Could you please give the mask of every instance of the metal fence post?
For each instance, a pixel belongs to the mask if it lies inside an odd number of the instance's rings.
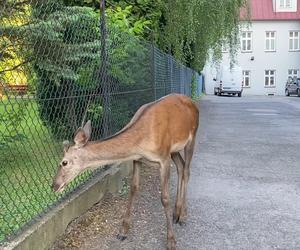
[[[173,84],[174,86],[173,77],[173,64],[172,57],[171,59],[169,55],[168,57],[169,61],[170,68],[169,66],[170,70],[169,68],[170,80],[170,87],[171,91],[170,91],[171,93],[175,91],[174,90]]]
[[[167,59],[166,64],[166,72],[167,78],[166,76],[167,80],[166,78],[165,90],[166,94],[170,94],[171,92],[171,86],[172,82],[171,84],[170,73],[170,60],[168,55],[167,54],[166,61]]]
[[[156,78],[155,61],[155,51],[154,40],[152,37],[151,50],[151,69],[152,81],[153,95],[155,101],[157,99],[156,94]]]
[[[101,61],[100,68],[99,83],[102,89],[103,99],[103,136],[106,137],[109,135],[110,113],[110,90],[109,81],[107,81],[107,53],[106,42],[107,34],[105,18],[105,0],[101,0],[100,3],[100,13],[101,11],[100,20],[100,42],[101,40],[100,57]]]

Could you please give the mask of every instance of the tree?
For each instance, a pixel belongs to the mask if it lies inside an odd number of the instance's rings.
[[[30,35],[33,47],[34,67],[38,75],[37,90],[41,117],[56,138],[70,137],[75,129],[80,126],[84,117],[93,121],[94,135],[96,139],[102,135],[103,119],[103,85],[113,81],[114,85],[109,87],[108,93],[116,92],[121,89],[128,91],[135,88],[140,83],[140,79],[146,79],[148,72],[143,71],[142,65],[149,62],[145,58],[147,50],[142,46],[136,38],[130,37],[127,33],[139,35],[143,30],[144,23],[132,22],[125,26],[118,22],[120,16],[124,23],[131,8],[119,9],[115,12],[108,12],[109,35],[106,43],[106,47],[109,59],[107,63],[107,76],[102,75],[100,67],[101,63],[100,52],[99,12],[95,11],[89,7],[65,6],[62,1],[55,1],[55,5],[50,4],[47,12],[44,12],[45,3],[35,5],[33,11],[33,20],[35,33]],[[110,111],[114,124],[109,124],[110,130],[114,132],[124,126],[132,114],[119,112],[114,104],[114,100],[112,100]],[[123,103],[124,107],[128,106],[132,107],[132,98],[123,99],[119,96],[118,101]],[[132,65],[140,65],[139,71]],[[105,81],[100,80],[105,77]]]
[[[223,40],[228,43],[231,50],[231,54],[234,55],[237,47],[238,39],[238,26],[240,18],[240,9],[247,7],[247,0],[222,0],[218,1],[202,0],[183,1],[175,0],[168,1],[166,16],[167,23],[164,28],[164,33],[165,39],[162,43],[166,48],[171,50],[177,58],[199,71],[202,69],[208,57],[209,51],[213,51],[216,58],[220,58],[220,53]]]
[[[134,18],[138,19],[143,18],[150,21],[149,26],[151,31],[144,34],[145,39],[150,40],[154,40],[160,49],[173,54],[177,59],[200,72],[206,61],[210,51],[212,51],[216,59],[220,59],[222,42],[228,43],[231,51],[232,58],[234,57],[238,42],[238,26],[240,18],[240,11],[242,7],[247,9],[247,0],[221,0],[217,1],[205,0],[192,0],[188,1],[176,0],[161,1],[149,0],[106,0],[110,8],[116,8],[116,6],[133,6],[132,14]],[[245,12],[249,15],[249,10]]]
[[[25,2],[18,2],[14,4],[6,5],[5,14],[12,12],[12,16],[4,15],[0,22],[1,40],[5,51],[10,52],[2,55],[6,57],[5,66],[8,59],[14,55],[12,67],[5,72],[17,69],[26,74],[27,80],[32,81],[35,86],[40,115],[44,123],[50,130],[55,138],[60,139],[71,137],[75,129],[80,126],[84,116],[93,120],[94,134],[98,139],[101,133],[103,109],[102,88],[100,66],[101,62],[100,51],[99,11],[89,7],[76,6],[72,4],[66,7],[66,1],[60,0],[34,0],[30,5]],[[139,40],[130,35],[138,36],[142,33],[147,22],[133,20],[129,17],[131,12],[131,6],[124,9],[119,8],[113,11],[108,11],[107,15],[110,34],[107,41],[107,50],[109,55],[108,68],[108,78],[106,83],[113,80],[114,84],[108,92],[131,91],[138,88],[142,88],[141,79],[148,84],[150,75],[146,68],[150,67],[148,57],[149,53],[148,48],[142,45]],[[119,97],[118,99],[124,108],[128,107],[130,113],[111,108],[113,123],[110,129],[115,132],[126,123],[138,106],[136,99],[141,98],[132,96],[127,98]],[[27,20],[21,25],[15,25],[13,20],[21,18]],[[17,58],[15,53],[23,60],[15,64]],[[112,106],[118,107],[117,103],[113,100]],[[143,99],[150,101],[152,99],[148,97]]]

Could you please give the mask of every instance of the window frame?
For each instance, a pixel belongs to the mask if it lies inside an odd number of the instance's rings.
[[[241,34],[241,52],[244,53],[251,53],[253,50],[253,32],[251,31],[242,31]],[[243,49],[243,41],[245,41],[245,44],[246,50]],[[248,41],[250,44],[250,50],[247,49]],[[243,33],[245,33],[247,37],[243,38]],[[251,34],[249,38],[247,34]]]
[[[251,86],[251,71],[249,70],[244,70],[242,71],[243,79],[243,88],[250,88]],[[248,78],[248,82],[249,84],[248,86],[244,85],[246,84],[246,78]],[[248,75],[245,74],[247,71]]]
[[[276,86],[276,70],[274,69],[266,69],[264,73],[264,87],[267,88],[275,88]],[[271,77],[273,77],[273,85],[269,84],[271,83]],[[268,85],[266,85],[266,79],[268,76]],[[270,74],[273,70],[274,74],[272,75]],[[269,74],[266,73],[269,72]]]
[[[265,31],[265,52],[276,52],[276,31]],[[273,49],[271,48],[272,40],[274,40],[274,47]],[[269,47],[270,47],[268,50],[267,45],[267,41],[269,41]],[[271,34],[274,33],[274,37],[271,37]],[[269,32],[270,36],[268,38],[267,35]]]
[[[292,78],[296,76],[298,78],[299,77],[300,69],[294,69],[296,68],[292,69],[288,69],[288,79],[290,76]],[[293,71],[293,73],[290,73],[289,72],[289,71]],[[295,73],[296,71],[296,74],[293,74]]]
[[[288,41],[289,51],[292,52],[296,52],[300,51],[300,30],[290,30],[288,34]],[[295,41],[298,41],[297,45],[298,47],[299,48],[295,49]],[[290,43],[292,39],[292,47],[291,49]],[[295,35],[297,32],[298,36],[296,37]],[[293,34],[291,37],[291,33]]]
[[[283,9],[288,9],[292,8],[292,1],[290,0],[280,0],[279,7]]]

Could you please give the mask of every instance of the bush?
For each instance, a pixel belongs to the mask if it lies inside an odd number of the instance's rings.
[[[124,126],[140,105],[151,100],[148,90],[131,95],[132,91],[147,89],[151,83],[150,47],[145,46],[136,39],[118,31],[115,27],[108,29],[108,37],[106,46],[108,58],[107,63],[107,71],[101,73],[100,66],[101,62],[100,53],[99,15],[89,8],[83,7],[63,7],[43,17],[36,16],[35,34],[31,36],[33,46],[34,66],[37,77],[36,85],[40,116],[44,123],[50,130],[55,139],[70,139],[77,128],[81,124],[84,117],[92,120],[93,134],[95,138],[100,138],[102,134],[104,109],[103,90],[105,84],[109,93],[116,93],[127,92],[127,95],[118,96],[118,102],[114,101],[114,95],[110,96],[107,109],[109,117],[108,125],[110,132],[115,132]]]

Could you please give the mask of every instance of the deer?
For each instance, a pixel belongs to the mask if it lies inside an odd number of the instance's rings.
[[[194,150],[195,140],[199,122],[199,111],[197,105],[187,96],[179,94],[171,94],[155,101],[141,106],[127,125],[114,135],[103,140],[90,141],[92,129],[90,120],[76,131],[74,138],[74,144],[64,143],[64,155],[59,165],[56,176],[54,177],[52,188],[54,192],[62,192],[67,184],[85,170],[110,164],[115,164],[133,160],[132,178],[130,187],[128,203],[125,212],[119,233],[116,237],[121,241],[125,240],[129,231],[131,220],[131,213],[133,202],[139,188],[139,174],[141,166],[159,168],[161,187],[161,200],[166,218],[167,230],[167,250],[176,250],[176,242],[173,229],[173,223],[184,224],[187,216],[187,209],[186,200],[187,186],[190,175],[190,165]],[[175,206],[172,219],[172,210],[170,200],[169,185],[171,161],[175,162],[178,178],[177,189]],[[181,156],[181,151],[184,151],[184,157]]]

